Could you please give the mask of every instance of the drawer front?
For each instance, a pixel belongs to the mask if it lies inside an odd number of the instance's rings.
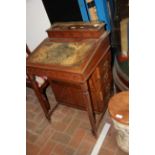
[[[91,91],[91,93],[93,104],[95,111],[100,112],[102,112],[106,106],[111,95],[112,91],[112,78],[109,78],[106,82],[105,84],[104,81],[102,85],[101,81],[102,82],[101,80],[97,80],[96,84],[97,83],[100,87],[99,87],[96,85],[94,80],[90,79],[89,82],[90,87]]]
[[[112,76],[111,65],[111,57],[110,53],[111,52],[107,53],[103,59],[97,67],[93,74],[92,75],[90,79],[91,79],[91,84],[92,82],[93,88],[91,89],[97,89],[95,90],[99,89],[99,90],[103,89],[102,86],[103,88],[105,84],[106,86],[107,81],[111,80]]]
[[[95,111],[99,111],[100,112],[104,111],[107,106],[108,101],[111,95],[112,89],[112,80],[111,63],[111,57],[110,53],[107,53],[92,75],[89,81],[90,89],[91,89],[91,93],[93,104]]]
[[[86,109],[85,106],[83,96],[83,94],[79,86],[71,84],[70,84],[63,82],[52,81],[51,85],[52,85],[53,92],[57,101],[60,103],[65,104],[65,105],[81,109],[85,110]]]
[[[101,62],[98,67],[99,67],[99,74],[101,78],[102,76],[108,71],[106,70],[111,71],[111,54],[109,50]]]

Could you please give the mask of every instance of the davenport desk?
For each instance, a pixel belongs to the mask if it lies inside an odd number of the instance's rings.
[[[76,22],[72,23],[65,23],[55,24],[51,29],[47,30],[48,38],[43,41],[34,51],[31,56],[27,60],[27,64],[26,64],[28,76],[30,77],[32,83],[35,85],[34,78],[32,78],[36,75],[41,76],[47,76],[51,86],[54,94],[58,103],[60,103],[87,111],[92,129],[93,134],[96,136],[99,123],[102,117],[98,121],[96,118],[96,114],[101,114],[103,115],[107,108],[107,104],[110,97],[112,91],[111,62],[111,57],[109,41],[109,33],[103,29],[104,24],[99,22],[97,23],[88,23]]]

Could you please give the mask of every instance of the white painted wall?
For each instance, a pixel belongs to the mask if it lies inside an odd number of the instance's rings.
[[[46,31],[50,26],[51,25],[47,15],[46,12],[46,11],[41,0],[26,0],[26,40],[27,44],[29,47],[31,51],[35,49],[40,42],[45,38],[47,37],[47,35]]]

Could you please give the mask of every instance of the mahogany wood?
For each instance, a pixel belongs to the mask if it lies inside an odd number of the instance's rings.
[[[80,22],[61,22],[63,23],[59,22],[61,23],[56,23],[52,25],[52,27],[47,30],[48,37],[51,38],[55,37],[56,38],[99,38],[105,30],[104,28],[105,24],[100,22],[84,22],[86,23]]]
[[[111,60],[111,55],[109,41],[109,32],[103,31],[100,37],[96,38],[83,38],[79,39],[71,38],[63,38],[64,36],[62,34],[62,38],[48,38],[43,41],[36,49],[31,57],[27,59],[27,70],[30,76],[34,75],[43,76],[47,76],[49,80],[57,101],[62,104],[62,103],[66,105],[82,109],[87,111],[90,122],[92,129],[93,134],[97,137],[97,129],[100,120],[96,120],[96,113],[101,113],[103,118],[104,113],[106,110],[108,101],[112,93]],[[44,47],[48,50],[48,45],[51,50],[49,51],[53,53],[51,45],[56,42],[60,43],[60,45],[63,45],[63,42],[68,42],[68,45],[74,41],[76,45],[79,41],[81,44],[86,41],[86,45],[91,40],[92,42],[90,45],[91,48],[88,49],[81,62],[77,64],[67,66],[59,64],[49,63],[46,61],[42,61],[42,57],[47,58],[51,53],[46,54],[46,51],[43,51]],[[97,33],[96,30],[88,30],[86,31],[93,31],[93,33]],[[34,57],[36,61],[37,55],[39,59],[35,63]],[[80,50],[83,50],[80,52],[84,52],[84,48]],[[81,34],[78,30],[79,37]],[[39,57],[37,54],[40,52]],[[62,52],[66,52],[65,50]]]
[[[48,79],[47,81],[46,79],[45,82],[39,87],[36,81],[35,82],[35,77],[33,75],[29,75],[29,74],[30,73],[26,72],[27,77],[26,80],[26,86],[32,88],[34,91],[36,95],[43,110],[46,118],[50,121],[50,118],[52,117],[50,117],[52,113],[56,107],[57,105],[53,108],[51,110],[51,107],[48,100],[46,93],[46,88],[48,87],[49,83]],[[26,46],[26,52],[28,56],[27,59],[31,54],[31,53],[27,45]]]

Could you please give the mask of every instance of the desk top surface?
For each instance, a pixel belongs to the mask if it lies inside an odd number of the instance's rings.
[[[91,48],[95,43],[95,40],[88,39],[86,40],[77,42],[52,42],[48,40],[45,40],[42,44],[30,57],[28,61],[31,63],[48,64],[53,64],[63,66],[79,66],[82,62],[83,64],[84,59],[88,54]]]
[[[82,72],[89,64],[96,52],[96,50],[100,44],[98,44],[99,42],[104,40],[108,37],[109,33],[108,32],[104,32],[102,36],[98,39],[80,39],[76,40],[70,39],[50,39],[48,38],[43,41],[32,53],[27,60],[27,66],[39,66],[45,68],[51,69],[56,67],[57,68],[64,70],[66,69],[75,72]]]
[[[109,42],[109,37],[108,39],[109,32],[105,32],[98,38],[89,39],[83,38],[74,39],[72,38],[48,38],[41,42],[41,43],[31,54],[26,60],[26,67],[29,74],[33,74],[41,76],[47,76],[54,79],[63,79],[74,82],[81,82],[86,81],[94,70],[97,65],[103,59],[104,55],[108,52],[110,47]]]

